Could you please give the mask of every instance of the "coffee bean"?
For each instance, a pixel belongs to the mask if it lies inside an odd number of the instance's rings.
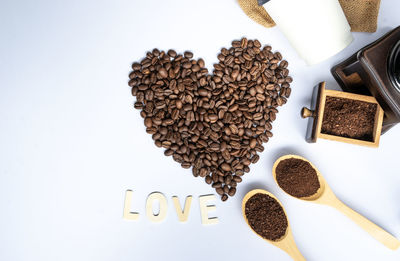
[[[284,60],[280,62],[279,67],[283,68],[287,68],[288,64],[289,63],[285,60]]]
[[[189,59],[193,57],[193,53],[189,51],[185,51],[184,53],[184,57]]]
[[[232,46],[235,48],[241,47],[241,42],[239,41],[232,41]]]
[[[223,186],[223,189],[224,193],[228,193],[229,191],[229,187],[230,186],[227,185]]]
[[[222,202],[223,201],[226,201],[228,198],[229,197],[225,194],[224,193],[221,197]]]
[[[201,168],[199,171],[199,176],[202,177],[206,177],[208,174],[209,173],[207,169],[205,168]]]
[[[253,119],[256,120],[261,120],[263,118],[263,114],[261,113],[257,113],[253,115]]]
[[[275,113],[272,111],[270,111],[269,114],[269,118],[272,122],[273,121],[276,119],[276,113]]]
[[[218,188],[222,187],[222,184],[220,182],[216,182],[212,184],[213,189],[214,188]]]
[[[239,74],[239,70],[238,69],[234,69],[236,70],[233,70],[231,74],[231,77],[233,80],[237,80],[235,79],[237,78]]]
[[[236,171],[235,175],[236,173],[236,176],[243,176],[244,175],[244,171],[242,170],[238,170],[240,171]],[[247,160],[248,162],[247,166],[248,165],[250,164],[250,161],[247,159],[242,161],[244,162],[242,163],[245,163]]]
[[[165,149],[164,154],[170,156],[184,168],[192,168],[192,176],[205,178],[205,182],[213,187],[223,200],[235,194],[237,184],[241,182],[244,174],[250,171],[249,165],[259,160],[259,153],[265,149],[262,143],[268,142],[272,135],[272,121],[276,120],[277,107],[285,104],[291,93],[290,83],[294,80],[289,75],[288,62],[282,59],[282,55],[278,52],[273,53],[270,46],[262,47],[260,41],[244,39],[233,41],[231,47],[221,49],[213,71],[210,76],[203,59],[193,60],[193,53],[188,51],[181,55],[172,49],[167,52],[156,49],[146,53],[146,57],[140,62],[133,63],[128,82],[132,95],[136,97],[134,108],[139,109],[144,121],[147,133],[151,134],[156,146]]]
[[[230,184],[232,180],[232,175],[229,175],[225,176],[224,180],[225,184],[230,185]]]
[[[157,131],[158,130],[154,127],[150,127],[146,129],[146,132],[149,134],[155,134]]]
[[[254,155],[251,161],[252,161],[253,164],[257,162],[258,162],[259,158],[259,155]]]
[[[249,143],[250,148],[255,148],[256,144],[257,144],[257,140],[253,138],[253,139],[250,140],[250,145]]]
[[[218,116],[215,114],[211,114],[209,115],[208,116],[208,117],[211,123],[213,123],[217,121],[218,120]]]
[[[183,68],[187,69],[191,68],[192,64],[190,62],[187,62],[183,63],[182,67],[183,65]]]
[[[232,134],[237,134],[238,133],[238,129],[236,125],[232,124],[229,126],[229,127]]]
[[[236,176],[233,177],[233,180],[238,183],[239,183],[243,180],[242,179],[239,175],[238,177],[238,173],[237,171]]]
[[[247,38],[242,38],[241,41],[241,48],[246,48],[247,46],[248,41]]]
[[[185,162],[181,164],[182,168],[183,168],[187,169],[191,167],[191,164],[189,162]]]
[[[163,78],[167,78],[168,74],[165,68],[160,68],[159,71],[160,76]]]
[[[285,93],[285,97],[289,98],[291,93],[291,88],[287,88]]]
[[[221,166],[221,169],[228,172],[229,171],[231,171],[231,168],[229,164],[225,163],[224,162]]]
[[[194,177],[198,177],[199,175],[199,170],[197,168],[193,167],[192,169],[192,173]]]
[[[283,99],[281,97],[277,97],[276,101],[278,106],[284,105],[283,104]]]
[[[152,127],[152,125],[153,123],[151,118],[145,118],[145,121],[144,122],[146,127]]]
[[[167,53],[170,57],[175,58],[177,54],[176,51],[171,49],[170,51],[169,49]],[[158,56],[157,54],[156,56]]]
[[[238,104],[234,104],[230,106],[228,110],[228,111],[232,112],[236,111],[239,107],[239,105]]]
[[[219,178],[218,174],[214,173],[213,172],[212,177],[213,182],[218,182],[218,178]]]
[[[208,91],[206,89],[202,89],[202,88],[198,90],[199,95],[203,96],[207,96],[208,95]]]
[[[170,149],[168,149],[164,151],[165,156],[170,156],[174,154],[174,151]]]
[[[205,64],[204,60],[200,58],[197,62],[200,67],[202,68],[206,65]]]

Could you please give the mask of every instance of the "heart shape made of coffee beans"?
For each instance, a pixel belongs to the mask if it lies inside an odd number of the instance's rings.
[[[276,119],[277,107],[285,104],[291,92],[290,85],[292,79],[288,74],[288,62],[282,59],[282,55],[278,52],[273,53],[270,46],[262,47],[259,41],[243,39],[232,42],[230,49],[222,48],[218,56],[219,63],[214,64],[213,74],[209,74],[203,59],[194,60],[192,53],[187,51],[182,55],[170,50],[166,52],[156,49],[147,53],[145,58],[139,63],[135,62],[132,66],[133,71],[129,74],[132,95],[136,97],[135,108],[141,110],[140,114],[143,118],[147,133],[151,134],[156,147],[165,148],[164,155],[170,156],[184,168],[192,168],[193,176],[205,178],[205,182],[212,185],[223,201],[236,193],[236,188],[245,173],[250,171],[249,165],[259,160],[258,152],[263,152],[264,144],[272,137],[272,122]]]

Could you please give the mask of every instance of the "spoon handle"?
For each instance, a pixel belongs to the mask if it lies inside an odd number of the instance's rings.
[[[289,229],[288,234],[287,234],[285,239],[281,242],[277,244],[276,245],[284,251],[295,261],[306,261],[306,260],[301,253],[298,248],[294,240],[294,238],[290,228]]]
[[[306,260],[303,256],[299,250],[296,245],[293,245],[289,248],[288,248],[285,250],[288,255],[291,256],[294,261],[306,261]]]
[[[343,203],[343,202],[336,198],[330,205],[332,206],[344,214],[352,220],[372,236],[377,240],[390,249],[394,250],[400,247],[400,241],[389,233],[363,216],[358,213]]]

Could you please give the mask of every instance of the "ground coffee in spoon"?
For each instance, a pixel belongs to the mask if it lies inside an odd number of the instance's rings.
[[[280,161],[275,170],[277,183],[285,192],[295,197],[305,197],[313,195],[317,192],[320,187],[320,185],[316,171],[311,165],[310,163],[301,159],[293,158],[290,158]]]
[[[260,193],[257,193],[248,200],[245,205],[245,214],[247,218],[248,223],[253,230],[258,234],[264,238],[270,240],[275,241],[281,238],[285,235],[288,225],[287,218],[281,205],[273,198],[268,195]]]

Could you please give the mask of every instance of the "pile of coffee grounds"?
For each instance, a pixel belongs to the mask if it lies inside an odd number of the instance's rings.
[[[376,111],[377,111],[377,104],[343,98],[329,97],[327,95],[326,100],[324,114],[322,124],[321,133],[351,138],[368,141],[373,141],[373,134]]]
[[[317,192],[320,187],[320,185],[316,171],[309,162],[300,159],[294,158],[289,158],[284,160],[280,161],[275,170],[277,183],[285,192],[295,197],[307,197],[313,195]]]
[[[284,236],[286,232],[288,225],[287,218],[281,205],[273,198],[268,195],[260,193],[257,193],[248,200],[245,205],[245,214],[247,218],[249,224],[252,229],[258,234],[264,238],[269,240],[276,241]]]

